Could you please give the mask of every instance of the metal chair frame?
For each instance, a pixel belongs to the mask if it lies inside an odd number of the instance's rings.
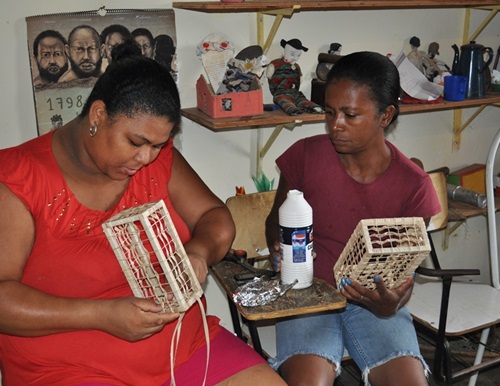
[[[486,167],[486,181],[488,209],[489,259],[491,271],[491,285],[456,282],[455,278],[464,276],[479,275],[480,271],[476,269],[442,269],[431,237],[429,237],[432,249],[430,255],[434,268],[418,267],[416,272],[420,275],[439,279],[442,284],[439,309],[439,314],[435,316],[438,320],[437,328],[428,320],[422,319],[422,310],[417,308],[427,301],[431,304],[431,299],[418,296],[426,284],[420,285],[416,284],[413,295],[408,307],[414,318],[414,323],[419,333],[431,338],[435,345],[432,371],[434,379],[441,384],[452,385],[469,377],[469,386],[475,385],[479,372],[500,365],[500,356],[483,360],[485,348],[491,327],[500,323],[500,313],[493,315],[490,320],[479,325],[471,325],[468,330],[451,332],[447,331],[452,311],[453,296],[463,288],[480,290],[491,300],[491,304],[495,304],[500,310],[500,289],[495,200],[494,195],[494,178],[493,173],[494,163],[500,142],[500,129],[493,139],[487,158]],[[452,362],[453,354],[449,340],[449,336],[463,336],[477,332],[482,332],[474,363],[458,370],[452,370]],[[495,312],[497,307],[495,306],[489,310]],[[483,299],[477,297],[476,303]]]

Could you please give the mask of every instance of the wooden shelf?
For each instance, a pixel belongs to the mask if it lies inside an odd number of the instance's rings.
[[[306,1],[292,1],[280,0],[272,2],[268,1],[250,0],[234,3],[225,3],[221,1],[216,0],[204,2],[172,2],[173,8],[209,13],[233,13],[252,12],[257,13],[257,43],[263,48],[264,54],[268,51],[273,41],[283,18],[289,18],[296,12],[308,11],[371,10],[400,9],[465,8],[465,26],[463,42],[467,42],[475,39],[500,10],[500,0],[494,0],[394,0],[368,0]],[[258,115],[234,118],[218,119],[213,119],[195,108],[182,109],[183,116],[215,132],[252,128],[275,127],[274,131],[262,147],[259,135],[257,146],[258,151],[257,160],[257,174],[260,174],[261,161],[284,127],[291,130],[296,126],[306,123],[318,123],[324,121],[324,114],[308,114],[292,117],[280,111],[266,112]],[[460,146],[461,133],[480,112],[488,105],[500,106],[500,92],[482,99],[457,102],[446,102],[431,104],[403,104],[400,109],[402,114],[420,113],[444,110],[453,110],[453,147],[458,150]],[[469,27],[471,8],[478,8],[491,11],[473,34],[469,36]],[[477,107],[477,109],[466,122],[462,123],[462,111],[463,107]],[[274,16],[274,21],[265,39],[264,15]]]
[[[445,234],[443,238],[442,245],[443,250],[447,249],[449,245],[449,239],[452,233],[456,231],[460,226],[466,222],[468,218],[474,217],[480,215],[487,216],[488,212],[488,207],[480,208],[476,206],[462,202],[449,199],[448,202],[448,219],[449,223],[445,230]],[[500,197],[495,197],[495,211],[500,211]]]
[[[459,8],[496,6],[500,5],[498,1],[473,0],[436,1],[438,0],[375,0],[367,1],[363,0],[353,1],[289,1],[251,1],[247,0],[239,3],[224,3],[220,1],[198,2],[173,2],[173,7],[175,8],[209,13],[242,12],[270,12],[282,9],[294,8],[295,10],[306,11],[339,10],[398,9],[435,8]]]
[[[187,118],[215,132],[251,128],[267,127],[290,124],[315,123],[324,121],[324,114],[305,114],[295,117],[288,115],[281,110],[277,110],[270,112],[264,112],[263,114],[241,117],[214,119],[196,108],[188,108],[182,110],[182,115]]]
[[[459,221],[464,221],[468,218],[477,216],[482,215],[487,215],[487,207],[483,208],[478,207],[473,205],[449,199],[448,202],[448,212],[449,210],[448,220],[456,222]],[[500,197],[495,197],[495,209],[496,211],[500,210]]]
[[[402,9],[451,8],[466,8],[468,13],[471,8],[483,8],[491,10],[490,14],[479,28],[470,38],[471,41],[495,17],[500,7],[500,1],[482,0],[378,0],[294,1],[269,1],[249,0],[233,3],[226,3],[217,0],[202,2],[173,2],[173,8],[210,13],[256,12],[260,14],[267,13],[276,17],[269,36],[265,40],[263,34],[263,19],[258,16],[258,43],[267,52],[283,17],[290,17],[294,12],[305,11],[365,10]],[[312,114],[306,114],[295,117],[291,117],[280,111],[267,112],[254,116],[220,119],[213,119],[195,108],[187,108],[182,111],[183,116],[213,131],[223,131],[274,126],[280,129],[284,127],[292,128],[297,125],[324,121],[324,115]],[[453,109],[455,113],[453,121],[454,142],[458,146],[460,142],[460,133],[470,121],[463,125],[461,121],[461,107],[478,107],[480,112],[487,105],[495,105],[500,106],[500,92],[486,98],[475,100],[468,100],[460,102],[447,102],[432,104],[401,104],[401,114],[419,113]],[[466,26],[468,26],[468,17],[466,17]]]
[[[182,115],[187,118],[215,132],[252,128],[273,127],[280,125],[299,125],[305,123],[316,123],[324,121],[324,114],[305,114],[298,116],[290,116],[279,110],[251,116],[217,119],[212,118],[196,108],[187,108],[182,110]],[[402,104],[400,107],[400,114],[420,113],[470,107],[490,105],[500,105],[500,93],[491,93],[486,98],[476,99],[472,99],[456,102],[445,101],[440,103],[424,104]]]
[[[476,99],[468,99],[461,101],[456,102],[446,101],[441,102],[443,103],[427,104],[404,104],[400,106],[400,110],[401,114],[420,113],[435,111],[456,109],[459,108],[475,107],[489,105],[500,104],[500,93],[488,93],[486,98]]]

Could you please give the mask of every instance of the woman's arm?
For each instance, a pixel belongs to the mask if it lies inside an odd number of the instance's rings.
[[[186,223],[191,232],[192,237],[184,246],[186,251],[189,256],[200,282],[204,282],[208,271],[208,267],[220,261],[228,251],[235,236],[235,226],[228,208],[219,198],[215,196],[178,151],[174,147],[173,158],[172,175],[168,187],[172,203],[176,211]]]

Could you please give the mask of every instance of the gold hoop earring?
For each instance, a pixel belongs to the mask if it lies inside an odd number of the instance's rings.
[[[93,137],[97,134],[98,128],[97,124],[92,125],[89,129],[89,134],[92,138]]]

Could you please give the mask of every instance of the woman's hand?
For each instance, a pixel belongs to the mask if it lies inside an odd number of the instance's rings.
[[[282,258],[280,244],[277,240],[273,245],[273,247],[269,249],[270,253],[268,257],[269,263],[270,261],[271,266],[275,272],[279,272],[281,270],[281,266]],[[316,254],[313,250],[312,252],[312,256],[313,260],[316,258]]]
[[[151,300],[131,297],[126,297],[100,301],[97,312],[99,323],[98,329],[117,337],[130,342],[136,342],[147,338],[161,331],[167,323],[174,321],[179,317],[179,313],[162,313],[162,307]]]
[[[279,272],[281,269],[281,258],[282,260],[280,249],[280,243],[277,241],[273,243],[273,247],[268,249],[270,253],[268,259],[272,268],[275,272]]]
[[[372,290],[366,288],[354,281],[347,279],[342,279],[339,288],[340,292],[350,301],[363,305],[375,314],[382,317],[388,317],[394,315],[398,309],[405,305],[410,298],[414,282],[414,277],[408,279],[401,285],[392,289],[388,289],[380,278],[376,275],[375,279],[376,289]]]

